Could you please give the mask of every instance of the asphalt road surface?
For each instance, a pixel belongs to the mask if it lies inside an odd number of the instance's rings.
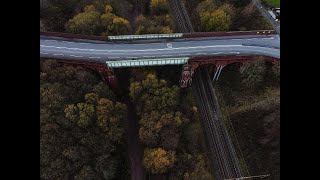
[[[83,42],[67,38],[55,38],[43,36],[40,36],[40,57],[47,58],[52,58],[76,60],[95,60],[104,61],[109,60],[140,59],[156,58],[175,57],[215,56],[232,55],[262,55],[276,58],[280,58],[280,36],[272,34],[274,35],[253,35],[231,36],[220,37],[180,39],[168,40],[156,40],[157,42],[140,41],[130,42],[115,42],[117,41],[100,43],[90,42]]]

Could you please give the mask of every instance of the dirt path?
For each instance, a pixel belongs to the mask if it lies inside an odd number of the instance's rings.
[[[138,131],[138,124],[133,107],[133,105],[129,103],[127,103],[128,109],[128,119],[127,117],[128,123],[128,148],[129,156],[131,163],[131,179],[134,180],[142,180],[144,179],[142,167],[142,150],[141,146],[139,142]]]

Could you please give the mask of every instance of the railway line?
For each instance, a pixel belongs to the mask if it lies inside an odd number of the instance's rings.
[[[214,90],[211,83],[211,80],[208,74],[206,67],[199,67],[194,75],[192,87],[198,103],[200,111],[203,126],[206,134],[207,142],[210,151],[210,155],[216,179],[221,180],[233,178],[238,178],[242,177],[241,171],[234,147],[233,147],[232,143],[225,126],[224,127],[223,118],[218,105],[218,100],[214,94]],[[171,9],[174,15],[177,28],[179,32],[186,33],[190,33],[194,32],[192,24],[184,6],[180,0],[169,0]]]
[[[216,179],[221,180],[232,178],[240,178],[242,175],[238,160],[236,156],[235,150],[231,142],[230,138],[222,120],[222,116],[217,103],[216,104],[217,100],[214,95],[214,90],[210,82],[210,78],[207,71],[206,67],[201,67],[194,75],[194,82],[192,87],[196,95],[197,100],[200,108],[200,112],[204,129],[206,133],[208,145],[211,152],[210,152],[212,163],[214,170]]]
[[[172,12],[174,15],[175,21],[179,32],[187,33],[194,32],[194,30],[192,24],[185,8],[181,1],[182,0],[169,0],[170,5]]]

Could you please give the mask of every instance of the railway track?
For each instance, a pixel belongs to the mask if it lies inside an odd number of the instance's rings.
[[[201,68],[194,74],[193,89],[197,97],[197,100],[200,107],[200,113],[202,116],[202,122],[207,136],[207,140],[213,164],[216,179],[221,180],[232,178],[241,178],[241,171],[237,157],[229,136],[224,126],[219,108],[215,103],[217,100],[213,94],[214,90],[210,83],[210,78],[207,71],[204,67]]]
[[[182,4],[181,0],[169,0],[170,5],[172,13],[173,13],[175,20],[176,25],[179,32],[183,33],[187,33],[194,32],[194,30],[192,24],[185,8],[183,2]]]
[[[218,102],[214,94],[214,90],[211,83],[210,84],[211,80],[208,74],[207,69],[203,67],[199,67],[194,75],[193,80],[192,88],[195,95],[197,99],[200,110],[201,118],[203,126],[205,130],[207,141],[209,148],[210,152],[210,156],[214,170],[215,175],[215,179],[219,180],[223,180],[233,178],[237,178],[241,177],[241,170],[236,155],[235,150],[232,144],[226,128],[223,123],[223,119],[217,102]],[[190,33],[194,32],[194,30],[191,22],[183,3],[179,0],[169,0],[171,10],[175,19],[176,26],[179,32],[184,33]]]

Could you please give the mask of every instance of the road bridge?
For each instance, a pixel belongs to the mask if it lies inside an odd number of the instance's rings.
[[[180,33],[163,35],[139,35],[117,36],[103,37],[89,36],[55,33],[40,33],[40,58],[46,58],[57,59],[65,63],[80,64],[92,67],[93,66],[88,64],[100,64],[98,68],[101,73],[101,63],[107,70],[108,80],[113,68],[153,66],[167,65],[186,64],[192,66],[183,73],[182,84],[182,88],[191,83],[193,72],[200,64],[213,64],[219,67],[219,72],[226,65],[235,62],[244,62],[251,61],[253,57],[261,56],[272,60],[276,60],[280,59],[280,37],[271,31],[244,31],[242,32],[225,32],[203,33],[188,33],[184,34]],[[115,77],[110,78],[115,80]]]

